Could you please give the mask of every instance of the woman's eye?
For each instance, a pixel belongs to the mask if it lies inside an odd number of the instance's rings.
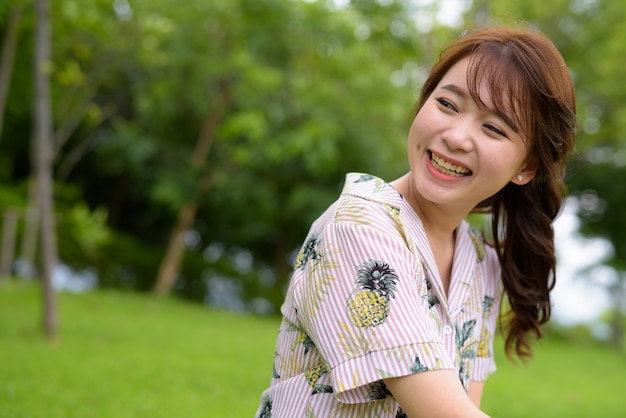
[[[489,130],[500,136],[507,137],[505,132],[494,126],[489,124],[485,124],[484,127]]]
[[[451,102],[446,99],[442,98],[436,98],[437,102],[443,106],[450,109],[454,111],[456,111],[456,107]]]

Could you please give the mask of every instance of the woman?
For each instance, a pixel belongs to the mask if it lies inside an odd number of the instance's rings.
[[[271,386],[262,395],[257,417],[486,417],[479,409],[485,380],[494,370],[493,341],[501,300],[506,295],[508,308],[503,318],[506,353],[525,357],[531,355],[530,337],[541,337],[540,326],[550,318],[550,290],[554,287],[555,263],[552,223],[561,208],[565,159],[573,148],[576,125],[574,88],[567,67],[558,51],[546,37],[533,31],[493,27],[472,31],[446,48],[424,84],[408,138],[409,173],[389,183],[368,174],[348,174],[342,195],[312,226],[297,259],[282,311],[283,319],[278,338]],[[473,211],[492,214],[491,245],[463,219]]]

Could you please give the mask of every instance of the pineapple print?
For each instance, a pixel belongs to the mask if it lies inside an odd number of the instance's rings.
[[[320,365],[310,369],[305,372],[305,376],[307,383],[313,390],[312,394],[323,393],[333,393],[333,389],[331,385],[319,384],[317,383],[320,377],[328,372],[328,368],[324,365]]]
[[[483,315],[484,321],[481,330],[480,337],[478,345],[477,354],[476,352],[477,357],[487,358],[491,356],[489,345],[491,334],[486,324],[486,320],[492,309],[494,302],[494,298],[487,295],[485,295],[482,305],[483,305]]]
[[[311,349],[315,347],[315,345],[311,338],[301,329],[294,326],[290,326],[287,331],[295,331],[298,333],[295,338],[290,350],[294,351],[299,344],[302,344],[304,348],[304,355],[308,354]]]
[[[309,237],[308,237],[297,256],[295,263],[295,269],[303,269],[309,260],[316,260],[320,258],[320,253],[318,249],[320,242],[320,237],[318,233],[314,233]]]
[[[400,216],[400,210],[386,203],[383,203],[383,205],[389,215],[396,223],[397,224],[401,223]]]
[[[400,209],[392,206],[384,202],[383,205],[386,210],[388,214],[394,222],[395,229],[399,232],[400,235],[408,246],[410,246],[409,241],[406,236],[404,225],[400,218]]]
[[[393,269],[390,268],[388,264],[381,261],[370,259],[357,267],[357,277],[355,281],[357,287],[350,295],[347,302],[347,313],[350,320],[355,326],[364,328],[377,326],[383,324],[389,313],[389,298],[395,298],[396,284],[398,278]]]

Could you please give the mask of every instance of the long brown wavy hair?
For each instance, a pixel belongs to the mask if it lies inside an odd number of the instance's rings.
[[[554,288],[556,276],[556,261],[552,223],[560,211],[566,191],[563,181],[567,156],[573,150],[577,124],[574,87],[569,71],[560,53],[546,36],[530,28],[487,27],[468,32],[444,50],[423,86],[416,110],[420,109],[446,73],[455,63],[466,57],[470,57],[467,78],[470,93],[477,104],[483,105],[479,95],[479,86],[485,85],[496,108],[510,118],[519,129],[528,150],[526,164],[537,173],[528,184],[520,186],[510,182],[495,195],[477,205],[474,212],[491,213],[492,242],[501,263],[503,285],[510,309],[501,316],[507,356],[511,356],[512,349],[521,359],[533,355],[529,337],[542,338],[541,325],[549,320],[551,313],[550,291]]]

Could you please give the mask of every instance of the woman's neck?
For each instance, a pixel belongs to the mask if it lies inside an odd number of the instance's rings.
[[[443,205],[427,200],[418,193],[412,180],[410,173],[409,173],[390,183],[406,200],[419,217],[422,222],[423,226],[429,237],[437,238],[438,241],[444,242],[453,237],[456,229],[467,215],[470,211],[456,207],[452,207]]]

